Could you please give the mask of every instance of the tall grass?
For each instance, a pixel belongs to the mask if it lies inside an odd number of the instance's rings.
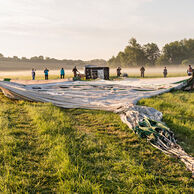
[[[186,170],[184,165],[177,159],[165,155],[148,144],[145,140],[141,139],[130,130],[126,125],[122,123],[118,115],[108,112],[92,110],[70,109],[60,109],[50,104],[25,102],[21,101],[11,101],[0,94],[0,188],[1,192],[8,193],[12,192],[21,193],[27,192],[32,193],[38,192],[45,193],[57,192],[66,193],[166,193],[179,193],[184,192],[189,193],[193,193],[193,179],[191,179],[191,173]]]

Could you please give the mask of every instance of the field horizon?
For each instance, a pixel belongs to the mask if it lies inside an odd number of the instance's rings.
[[[17,79],[15,80],[22,79],[27,79],[27,80],[31,79],[31,69],[34,68],[36,69],[36,78],[39,79],[44,79],[44,69],[37,69],[33,66],[32,66],[26,70],[24,68],[23,70],[19,69],[11,70],[8,68],[4,68],[4,70],[0,70],[0,79],[6,78]],[[48,67],[49,71],[49,78],[52,79],[59,79],[60,75],[60,69],[63,67],[65,70],[65,76],[66,78],[73,77],[73,73],[71,67],[65,68],[65,66],[57,66],[59,67],[53,67],[53,69]],[[177,66],[168,66],[167,69],[168,69],[168,73],[167,77],[180,77],[187,76],[187,66],[175,67]],[[145,72],[145,78],[152,78],[163,77],[163,71],[164,67],[145,67],[146,71]],[[121,73],[124,74],[124,73],[131,77],[137,78],[140,77],[140,69],[139,67],[133,68],[135,67],[131,68],[122,68]],[[110,67],[110,76],[116,76],[116,68],[114,68]],[[80,73],[84,74],[84,68],[83,66],[77,67],[80,72]],[[46,64],[45,67],[47,67]]]

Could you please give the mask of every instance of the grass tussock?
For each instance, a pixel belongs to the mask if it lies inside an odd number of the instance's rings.
[[[157,150],[133,133],[126,125],[122,123],[118,115],[108,112],[92,110],[70,109],[60,109],[50,104],[38,103],[32,103],[20,101],[12,101],[0,94],[0,191],[7,193],[13,192],[18,193],[50,192],[77,193],[169,193],[193,193],[193,179],[191,179],[191,173],[186,170],[185,167],[178,159],[169,157]],[[187,137],[182,137],[182,142],[189,145],[185,138]],[[191,115],[189,122],[193,127],[193,121]],[[181,138],[181,128],[180,131],[176,130]],[[187,128],[184,133],[189,132],[190,128]],[[182,97],[176,99],[182,101]],[[177,96],[176,92],[175,94],[167,94]],[[173,106],[172,111],[176,111]],[[145,100],[140,103],[146,103]]]

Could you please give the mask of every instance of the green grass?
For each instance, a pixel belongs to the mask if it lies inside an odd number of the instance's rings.
[[[138,78],[142,79],[153,78],[164,78],[164,76],[160,73],[149,73],[145,74],[145,77],[144,78],[140,77],[139,73],[133,74],[135,73],[130,73],[132,74],[128,74],[128,78]],[[166,77],[184,77],[188,75],[184,73],[183,73],[168,73],[170,74]],[[110,78],[117,78],[117,76],[115,75],[111,75]]]
[[[46,103],[34,103],[19,101],[12,101],[0,94],[0,191],[6,193],[33,193],[37,192],[46,193],[56,192],[67,193],[163,193],[190,193],[194,192],[193,187],[194,182],[191,178],[191,174],[179,160],[165,155],[134,134],[126,125],[121,122],[119,115],[108,112],[92,110],[70,109],[62,109]],[[185,137],[181,140],[187,145]],[[194,120],[188,120],[192,125]],[[180,96],[180,101],[185,99]],[[176,94],[167,94],[176,96]],[[192,94],[188,93],[189,97]],[[194,102],[190,101],[191,105]]]
[[[163,120],[174,133],[176,138],[177,139],[179,144],[189,153],[194,157],[194,92],[175,91],[175,92],[163,94],[155,97],[140,100],[138,104],[152,107],[162,112],[163,114]]]
[[[9,78],[13,80],[32,80],[32,77],[31,76],[17,75],[19,76],[15,75],[14,75],[12,76],[0,76],[0,79]],[[44,75],[36,75],[36,80],[45,80],[45,79]],[[60,76],[58,75],[49,75],[49,79],[60,79]],[[70,78],[73,76],[69,75],[66,75],[65,78]]]

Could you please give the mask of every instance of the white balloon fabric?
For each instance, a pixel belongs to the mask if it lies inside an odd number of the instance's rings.
[[[131,104],[136,104],[139,99],[153,96],[169,91],[172,87],[176,87],[180,85],[179,83],[175,83],[185,79],[185,77],[180,78],[173,78],[141,79],[127,79],[119,81],[107,81],[103,80],[89,81],[68,81],[56,83],[38,84],[32,81],[31,83],[35,83],[36,84],[25,85],[12,82],[0,82],[0,87],[6,89],[15,94],[18,98],[22,99],[22,98],[31,100],[36,101],[46,102],[50,102],[58,106],[66,108],[78,108],[97,109],[101,110],[114,111],[121,107]],[[6,96],[8,94],[5,92]],[[12,97],[14,98],[14,94]]]

